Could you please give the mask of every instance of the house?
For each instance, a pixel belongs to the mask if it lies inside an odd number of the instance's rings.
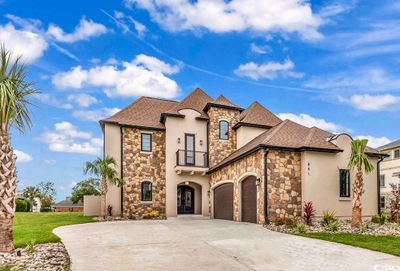
[[[41,206],[42,206],[41,201],[41,199],[39,197],[35,197],[31,203],[32,204],[31,209],[32,212],[40,212]],[[23,192],[19,191],[16,194],[16,198],[19,199],[27,199],[23,196]]]
[[[245,109],[233,103],[223,96],[213,99],[198,87],[180,102],[147,97],[142,97],[111,117],[100,121],[104,136],[104,154],[115,158],[118,165],[118,173],[125,182],[122,189],[111,185],[107,195],[107,205],[113,205],[114,215],[121,215],[126,218],[139,219],[147,216],[155,209],[164,217],[174,217],[180,214],[199,214],[213,218],[260,223],[281,218],[294,218],[302,215],[302,206],[305,201],[312,201],[318,216],[327,210],[334,211],[340,217],[350,217],[352,209],[352,183],[356,173],[346,170],[351,148],[352,138],[346,134],[334,135],[316,127],[309,128],[288,120],[282,120],[256,101]],[[364,216],[370,216],[378,213],[378,196],[379,190],[377,172],[378,162],[382,154],[378,151],[368,147],[367,152],[375,168],[373,172],[365,176],[365,193],[362,199]]]
[[[381,189],[380,200],[380,207],[387,210],[389,206],[391,191],[392,190],[390,184],[395,184],[400,185],[400,140],[398,140],[385,145],[378,148],[381,152],[387,154],[387,157],[381,162],[380,167],[380,185]]]
[[[82,202],[74,203],[72,202],[70,197],[66,197],[66,199],[55,204],[51,206],[54,211],[57,212],[83,212],[83,204]]]

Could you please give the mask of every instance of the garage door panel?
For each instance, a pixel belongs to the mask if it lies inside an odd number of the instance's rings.
[[[219,186],[214,189],[214,218],[218,219],[233,220],[233,184],[231,183],[226,183],[228,184],[223,184]]]
[[[256,177],[254,176],[249,176],[242,181],[241,185],[242,189],[241,188],[242,210],[242,221],[245,222],[256,223],[257,221],[257,196]]]

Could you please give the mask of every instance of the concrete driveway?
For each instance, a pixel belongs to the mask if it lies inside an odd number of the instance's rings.
[[[365,271],[370,270],[382,271],[389,270],[400,270],[400,258],[385,254],[333,243],[272,232],[258,225],[219,220],[213,220],[192,216],[160,221],[129,221],[94,223],[61,227],[54,230],[55,234],[61,237],[71,257],[73,271],[108,270],[118,271],[147,270],[169,270],[173,271],[182,270],[266,270],[270,271],[279,270],[361,270]]]

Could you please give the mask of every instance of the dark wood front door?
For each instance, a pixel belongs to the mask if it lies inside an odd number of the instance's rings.
[[[241,195],[242,203],[242,222],[246,222],[255,223],[257,222],[257,196],[256,177],[254,176],[249,176],[244,179],[241,184],[241,189],[242,197]]]
[[[194,214],[194,189],[188,186],[178,186],[177,197],[177,208],[178,214]]]
[[[218,219],[233,220],[233,184],[231,183],[226,183],[228,184],[223,184],[219,186],[214,189],[214,218]]]

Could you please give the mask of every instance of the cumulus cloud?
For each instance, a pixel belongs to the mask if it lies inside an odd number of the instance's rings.
[[[3,45],[8,49],[13,49],[14,57],[18,56],[22,56],[22,60],[26,63],[31,63],[41,57],[48,47],[48,44],[44,37],[36,33],[29,30],[23,30],[16,29],[11,23],[4,25],[0,25],[0,40]]]
[[[272,52],[272,49],[267,45],[258,45],[255,43],[251,43],[250,48],[253,53],[260,54],[266,54]]]
[[[339,96],[339,100],[340,102],[349,104],[361,110],[370,111],[394,111],[400,109],[400,97],[388,94],[382,95],[356,94],[358,95],[353,95],[348,98],[346,98]]]
[[[67,109],[71,109],[73,106],[69,103],[65,103],[65,101],[63,101],[47,93],[38,93],[40,94],[36,94],[35,97],[37,99],[41,102],[58,108]]]
[[[385,145],[391,142],[391,140],[386,137],[376,137],[368,135],[364,136],[362,135],[358,135],[360,136],[356,136],[355,139],[368,139],[368,146],[375,148]]]
[[[60,89],[74,88],[78,89],[84,86],[91,86],[102,87],[107,96],[112,97],[128,97],[145,95],[149,96],[167,98],[175,98],[179,93],[179,88],[176,82],[165,75],[171,75],[176,73],[181,69],[177,66],[166,63],[154,57],[141,54],[130,62],[122,62],[122,67],[115,65],[111,65],[95,66],[94,68],[84,69],[80,66],[73,67],[70,71],[62,72],[55,74],[52,81],[55,86]]]
[[[56,164],[56,160],[52,159],[47,159],[43,160],[43,163],[47,165],[52,166]]]
[[[16,149],[14,149],[14,154],[16,155],[17,159],[16,161],[19,163],[25,163],[29,162],[33,160],[32,156],[27,153],[24,152]]]
[[[73,112],[73,116],[78,119],[84,121],[91,121],[98,122],[98,121],[106,118],[111,116],[120,111],[120,108],[101,108],[103,109],[91,110],[78,110]]]
[[[100,138],[93,137],[90,132],[81,131],[75,126],[69,122],[65,121],[54,124],[54,130],[43,133],[39,139],[41,141],[47,144],[50,150],[56,152],[76,153],[85,154],[97,155],[101,153],[102,146],[104,141]]]
[[[241,64],[234,72],[237,76],[250,78],[254,80],[258,80],[264,78],[271,80],[276,78],[279,76],[284,77],[301,78],[305,74],[293,71],[295,65],[290,59],[286,59],[283,63],[275,62],[271,61],[263,64],[259,64],[251,62],[245,64]]]
[[[100,102],[94,97],[88,94],[82,93],[79,94],[75,94],[69,95],[67,99],[68,101],[76,103],[79,107],[86,108],[94,104],[96,104]]]
[[[87,40],[92,37],[99,36],[107,32],[107,28],[103,25],[99,23],[97,23],[92,20],[87,20],[84,16],[80,21],[79,25],[77,25],[72,33],[65,33],[63,29],[58,26],[54,24],[50,24],[46,33],[56,40],[60,42],[71,43],[83,40]]]
[[[324,119],[314,117],[307,114],[301,114],[285,113],[281,113],[277,115],[279,116],[278,117],[284,120],[284,119],[288,119],[295,122],[303,125],[307,127],[314,127],[314,126],[327,131],[334,133],[338,133],[346,131],[347,129],[338,124],[324,120]]]
[[[207,0],[192,1],[188,0],[171,1],[167,0],[124,0],[128,7],[135,7],[147,10],[154,21],[167,30],[173,32],[188,30],[192,31],[205,30],[218,33],[250,31],[265,34],[269,32],[297,33],[305,39],[318,39],[322,35],[318,32],[318,28],[322,23],[322,19],[312,11],[310,4],[305,1],[297,0],[282,0],[278,1],[270,0],[235,0],[229,1],[217,0],[213,1]]]

